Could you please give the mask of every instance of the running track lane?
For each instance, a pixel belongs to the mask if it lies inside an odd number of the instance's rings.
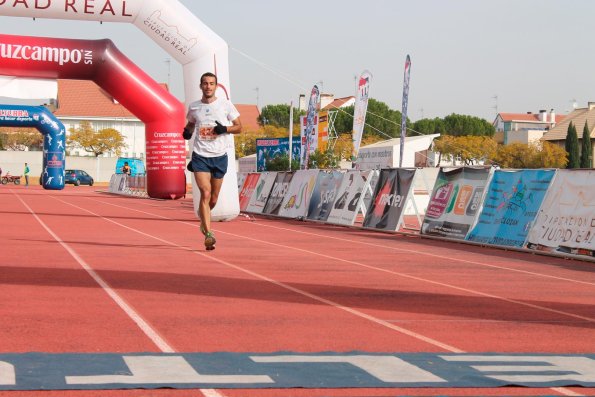
[[[11,189],[39,218],[77,253],[178,351],[353,351],[443,351],[552,352],[567,353],[592,351],[593,329],[592,311],[586,303],[593,292],[593,265],[446,243],[438,243],[327,226],[288,221],[259,220],[253,223],[242,219],[216,225],[220,247],[213,253],[197,252],[197,224],[187,202],[161,202],[97,195],[89,189],[48,194],[42,191]],[[0,199],[7,218],[2,233],[10,240],[32,244],[28,261],[23,253],[12,258],[15,277],[25,278],[14,287],[25,291],[21,304],[26,310],[31,291],[62,296],[68,302],[97,295],[113,311],[104,313],[78,305],[80,312],[62,313],[62,302],[40,311],[64,318],[47,326],[46,336],[10,334],[3,351],[159,351],[117,307],[63,251],[47,256],[32,246],[57,246],[38,223],[36,231],[32,216],[3,190]],[[332,391],[291,390],[290,395],[358,395],[433,394],[431,389],[398,391],[349,389]],[[479,394],[558,394],[569,390],[480,389]],[[288,395],[286,391],[265,390],[251,391],[224,390],[225,395]],[[85,333],[93,335],[95,346],[84,338],[87,320],[110,324]],[[14,238],[12,223],[31,222],[31,231]],[[34,323],[41,314],[31,308],[19,314]],[[471,390],[437,389],[434,394],[468,394]],[[76,334],[70,342],[56,345],[62,338],[47,335]],[[81,330],[72,329],[72,317],[81,323]],[[39,267],[49,274],[34,278]],[[51,295],[40,300],[55,303]],[[556,294],[544,294],[544,286]],[[35,349],[20,349],[31,345],[40,346]],[[125,337],[132,334],[130,346]]]

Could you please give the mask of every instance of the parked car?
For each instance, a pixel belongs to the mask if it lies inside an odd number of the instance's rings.
[[[82,170],[74,169],[65,170],[65,184],[74,184],[76,187],[82,184],[85,185],[93,186],[94,182],[93,178],[86,172]]]

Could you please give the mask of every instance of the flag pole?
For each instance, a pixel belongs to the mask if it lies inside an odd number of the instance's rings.
[[[288,170],[291,171],[292,169],[291,164],[292,166],[292,150],[293,130],[293,101],[290,101],[289,123],[289,166]]]

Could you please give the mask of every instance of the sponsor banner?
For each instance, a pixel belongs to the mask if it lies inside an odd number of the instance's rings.
[[[111,193],[124,194],[127,187],[127,180],[126,175],[122,174],[113,174],[110,180],[108,191]]]
[[[238,192],[241,190],[247,177],[249,174],[249,172],[238,172],[237,175],[237,180]]]
[[[276,179],[277,172],[263,172],[257,184],[251,197],[248,205],[245,212],[258,213],[262,213],[272,189]]]
[[[375,190],[374,198],[364,220],[363,226],[371,228],[396,231],[399,224],[408,198],[411,190],[413,180],[416,169],[382,169]]]
[[[507,246],[523,247],[530,228],[535,218],[555,172],[551,170],[525,170],[513,171],[495,170],[475,226],[469,234],[467,240],[483,243]]]
[[[352,137],[352,141],[353,145],[352,150],[352,162],[355,162],[358,156],[360,146],[364,128],[368,104],[369,92],[370,84],[372,76],[369,71],[365,70],[360,76],[358,83],[354,108],[354,115]]]
[[[329,215],[337,196],[337,192],[341,184],[344,173],[337,171],[327,171],[321,170],[318,175],[309,205],[308,214],[307,218],[313,220],[326,221]]]
[[[463,167],[449,170],[441,169],[439,173],[427,207],[421,230],[422,234],[439,236],[457,239],[464,239],[478,213],[482,200],[490,172],[490,168],[478,168]]]
[[[256,163],[258,172],[266,171],[266,162],[280,156],[286,156],[289,152],[289,138],[260,138],[256,140],[256,150],[257,156]],[[292,137],[292,156],[295,161],[299,161],[301,149],[300,144],[300,137]]]
[[[534,224],[529,233],[528,242],[528,248],[584,255],[595,256],[595,171],[589,170],[559,170],[547,193]]]
[[[262,175],[258,173],[251,173],[247,175],[245,180],[239,196],[240,206],[240,211],[245,211],[247,208],[251,198],[259,181]]]
[[[404,75],[402,107],[402,119],[401,126],[400,147],[399,166],[403,166],[402,165],[404,154],[404,147],[406,135],[406,126],[407,116],[408,102],[409,88],[410,78],[411,62],[410,57],[411,56],[407,55],[405,65]]]
[[[291,180],[291,183],[280,208],[278,215],[291,218],[306,217],[307,215],[309,204],[319,171],[318,169],[312,169],[310,170],[300,170],[296,172]]]
[[[337,196],[326,222],[347,225],[353,225],[358,214],[363,199],[365,187],[370,183],[370,176],[373,171],[365,171],[351,170],[345,173],[338,191]]]
[[[268,196],[266,204],[262,212],[265,214],[274,215],[278,214],[282,204],[284,198],[287,193],[291,181],[294,173],[288,172],[278,172],[270,192]]]
[[[326,151],[328,147],[328,139],[329,141],[328,132],[328,128],[329,124],[328,117],[328,110],[321,110],[318,114],[318,122],[316,127],[317,135],[317,149],[322,152]]]
[[[315,119],[317,115],[317,111],[320,94],[318,86],[314,85],[311,92],[306,116],[305,139],[305,149],[302,153],[301,169],[302,168],[308,169],[309,154],[315,150],[317,141],[316,137],[317,129],[315,126]]]
[[[48,390],[165,389],[215,389],[364,388],[489,388],[519,386],[538,388],[571,386],[578,387],[595,387],[595,354],[558,354],[446,353],[442,354],[430,353],[353,352],[341,353],[327,352],[299,353],[286,351],[267,353],[224,352],[208,353],[110,353],[90,354],[70,353],[56,354],[34,353],[17,353],[1,354],[0,390],[15,390],[43,391],[46,395]],[[142,392],[143,396],[163,393]],[[255,391],[254,395],[265,394]]]
[[[300,116],[300,152],[303,157],[306,145],[306,140],[307,120],[306,116]],[[319,119],[318,114],[315,114],[313,122],[313,127],[314,131],[313,133],[315,137],[312,141],[310,149],[310,153],[316,151],[318,147],[318,139]]]

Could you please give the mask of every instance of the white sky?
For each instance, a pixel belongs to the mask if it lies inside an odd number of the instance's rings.
[[[258,87],[259,105],[286,103],[311,89],[313,84],[323,81],[323,91],[339,97],[354,95],[354,76],[367,68],[374,76],[371,87],[371,96],[388,104],[391,108],[401,110],[404,58],[410,53],[412,63],[408,117],[414,121],[424,117],[443,117],[451,113],[469,114],[493,121],[497,109],[501,112],[537,112],[541,109],[553,109],[560,114],[570,112],[575,99],[580,108],[595,98],[595,57],[592,44],[595,36],[595,0],[408,0],[318,0],[287,1],[283,0],[179,0],[229,44],[232,99],[235,103],[256,104]],[[168,54],[134,26],[125,24],[0,17],[0,32],[7,34],[93,39],[110,38],[122,52],[159,82],[168,82]],[[173,94],[184,101],[181,67],[172,58],[169,81]],[[245,57],[242,53],[266,65],[268,69]],[[277,72],[284,73],[290,81],[280,77]]]

